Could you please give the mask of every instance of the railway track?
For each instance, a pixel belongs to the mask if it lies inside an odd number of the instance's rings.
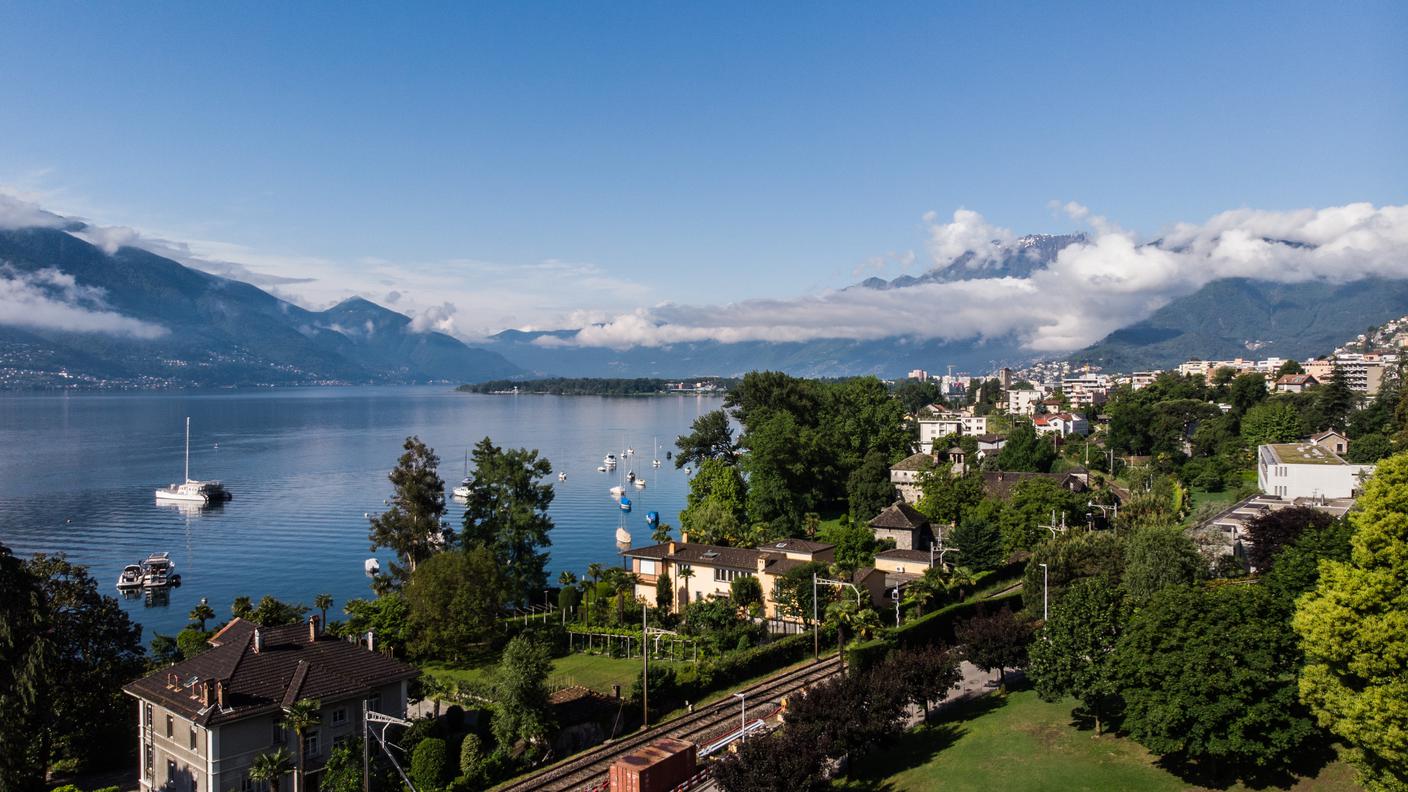
[[[658,726],[591,749],[576,757],[498,788],[496,792],[575,792],[594,787],[606,779],[610,765],[617,759],[657,739],[670,737],[702,744],[710,737],[726,731],[739,719],[739,709],[734,699],[730,697],[702,707],[693,712]],[[839,671],[839,660],[833,657],[769,678],[738,692],[746,693],[749,708],[775,704],[789,694],[832,676]]]

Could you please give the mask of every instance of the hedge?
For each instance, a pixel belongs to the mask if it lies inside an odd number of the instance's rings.
[[[972,600],[948,606],[907,623],[898,628],[888,628],[880,637],[853,645],[847,649],[847,662],[852,668],[865,669],[882,659],[894,648],[912,648],[940,643],[951,645],[954,641],[954,629],[957,624],[978,615],[1000,609],[1016,610],[1022,606],[1022,592],[1015,591],[996,598]]]

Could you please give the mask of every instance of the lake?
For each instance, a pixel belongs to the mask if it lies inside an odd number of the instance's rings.
[[[169,600],[123,599],[125,609],[145,627],[143,637],[180,630],[190,609],[205,596],[223,621],[234,597],[271,595],[311,605],[313,595],[325,591],[341,601],[372,595],[362,562],[370,556],[366,515],[382,512],[391,490],[387,477],[408,435],[418,435],[437,451],[448,490],[463,477],[465,452],[486,435],[502,447],[536,448],[554,464],[550,582],[565,568],[582,575],[588,563],[620,564],[614,535],[622,514],[608,491],[629,468],[648,480],[645,490],[626,486],[635,509],[624,520],[637,546],[651,544],[644,514],[658,510],[662,521],[678,527],[689,481],[664,455],[697,416],[721,406],[721,398],[695,395],[629,398],[481,395],[457,393],[445,386],[376,387],[364,386],[225,392],[0,396],[0,541],[19,555],[58,551],[89,567],[104,593],[121,597],[113,586],[123,565],[138,562],[154,551],[169,551],[183,584],[169,591]],[[235,498],[219,507],[184,508],[156,503],[153,490],[182,478],[185,416],[192,417],[191,477],[222,480]],[[604,455],[630,447],[637,453],[609,475],[595,471]],[[450,498],[447,519],[458,528],[464,509]],[[656,436],[660,444],[661,468],[650,467]],[[383,569],[391,556],[380,550]]]

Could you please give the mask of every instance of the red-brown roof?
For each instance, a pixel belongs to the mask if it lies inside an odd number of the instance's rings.
[[[336,700],[353,697],[420,674],[414,667],[342,639],[325,636],[310,641],[310,626],[305,623],[275,628],[259,628],[262,648],[254,652],[255,624],[236,618],[209,640],[213,647],[198,655],[152,673],[123,687],[126,693],[158,704],[208,727],[278,710],[300,699]],[[219,681],[224,686],[224,707],[217,706],[213,690],[208,705],[202,700],[202,685]]]

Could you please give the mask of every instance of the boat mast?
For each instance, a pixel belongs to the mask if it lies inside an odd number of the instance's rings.
[[[189,471],[189,447],[190,425],[190,419],[189,415],[186,419],[185,446],[185,481],[190,482]]]

